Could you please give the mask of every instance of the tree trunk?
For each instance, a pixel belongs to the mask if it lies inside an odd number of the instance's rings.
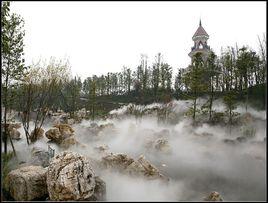
[[[209,109],[210,109],[209,114],[209,121],[211,121],[212,115],[212,106],[213,102],[214,90],[213,85],[213,81],[211,78],[211,95]]]

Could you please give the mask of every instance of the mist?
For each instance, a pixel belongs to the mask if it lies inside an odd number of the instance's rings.
[[[176,114],[176,122],[170,123],[165,122],[161,123],[155,114],[144,115],[140,118],[127,114],[127,106],[111,111],[109,119],[92,121],[84,120],[80,123],[72,125],[77,140],[81,145],[69,147],[68,151],[74,151],[84,155],[92,161],[93,169],[106,183],[107,201],[200,201],[213,190],[219,192],[225,201],[266,201],[266,140],[266,112],[247,108],[253,119],[252,126],[256,131],[254,138],[241,143],[231,144],[225,143],[223,139],[235,139],[242,135],[241,125],[233,126],[231,134],[228,125],[211,125],[205,122],[193,127],[191,120],[184,115],[192,101],[172,101],[172,112]],[[158,168],[161,173],[171,180],[166,184],[158,180],[147,180],[141,177],[133,177],[119,172],[100,168],[94,165],[94,161],[99,161],[103,156],[111,153],[115,154],[120,153],[126,154],[136,160],[142,155],[151,163]],[[29,162],[31,150],[34,146],[47,150],[48,140],[45,136],[28,147],[24,133],[23,128],[19,128],[22,140],[13,141],[20,161]],[[103,124],[112,123],[115,128],[102,130],[97,136],[90,132],[91,123]],[[149,147],[148,143],[158,139],[167,140],[169,150],[165,151],[158,150],[153,147]],[[215,111],[224,111],[223,103],[218,99],[213,106]],[[134,106],[141,111],[163,105],[155,103],[147,106]],[[43,127],[45,131],[51,129],[54,121],[47,119]],[[238,105],[236,110],[242,116],[246,113],[244,106]],[[50,143],[56,154],[64,150],[55,144]],[[95,148],[105,144],[109,148],[104,152],[100,152]],[[201,105],[205,100],[200,99],[197,104]]]

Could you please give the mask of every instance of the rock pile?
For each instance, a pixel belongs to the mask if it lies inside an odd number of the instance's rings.
[[[223,200],[219,193],[215,191],[214,191],[212,192],[208,195],[208,196],[204,198],[204,201],[223,201]]]
[[[49,152],[42,149],[37,148],[33,148],[31,154],[31,159],[29,163],[31,164],[29,165],[34,165],[38,166],[47,167],[49,164]]]
[[[7,123],[6,126],[8,131],[11,138],[12,139],[17,140],[21,139],[20,136],[20,131],[19,133],[18,129],[21,128],[21,124],[19,123]],[[4,131],[4,124],[2,124],[2,128]]]
[[[75,153],[71,152],[63,152],[52,159],[47,172],[47,186],[50,199],[56,201],[78,200],[105,199],[105,183],[98,178],[96,178],[90,163],[85,157]]]
[[[167,181],[170,179],[160,173],[158,169],[154,166],[147,160],[145,158],[143,155],[141,156],[136,160],[124,154],[111,154],[102,158],[102,159],[101,163],[103,168],[115,170],[121,171],[120,172],[135,176],[140,176],[145,177],[149,179],[159,179]]]
[[[90,161],[83,156],[72,152],[63,152],[52,159],[47,168],[43,168],[42,166],[23,166],[10,172],[4,180],[4,186],[5,192],[12,198],[17,201],[46,200],[58,201],[79,200],[84,201],[106,201],[106,184],[100,177],[96,176],[92,168]],[[36,155],[43,151],[34,148],[32,153]]]
[[[69,126],[71,125],[65,124],[58,124],[54,125],[54,128],[50,129],[45,133],[46,137],[51,141],[49,142],[54,142],[60,145],[61,147],[66,148],[67,148],[78,143],[75,138],[74,134],[74,130]]]

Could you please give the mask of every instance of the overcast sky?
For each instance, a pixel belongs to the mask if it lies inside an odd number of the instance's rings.
[[[193,45],[192,36],[198,27],[201,16],[203,26],[209,35],[208,45],[219,55],[221,47],[234,46],[237,41],[238,46],[248,45],[254,49],[258,50],[258,40],[257,36],[266,33],[266,2],[262,2],[11,2],[11,10],[21,15],[25,21],[25,54],[27,66],[41,58],[49,58],[53,56],[60,58],[69,58],[73,75],[81,75],[83,79],[93,74],[105,74],[109,71],[113,72],[120,71],[124,65],[134,70],[139,63],[141,54],[147,54],[150,63],[154,60],[154,56],[159,52],[163,53],[164,58],[174,69],[186,67],[190,62],[188,54]]]

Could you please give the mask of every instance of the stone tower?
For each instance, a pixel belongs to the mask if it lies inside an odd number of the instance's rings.
[[[193,56],[198,52],[202,54],[202,57],[205,62],[207,58],[210,51],[210,47],[207,45],[207,41],[209,38],[209,36],[202,26],[201,20],[200,18],[199,26],[192,38],[193,42],[194,40],[194,45],[191,49],[191,52],[188,54],[191,58],[193,62]]]

